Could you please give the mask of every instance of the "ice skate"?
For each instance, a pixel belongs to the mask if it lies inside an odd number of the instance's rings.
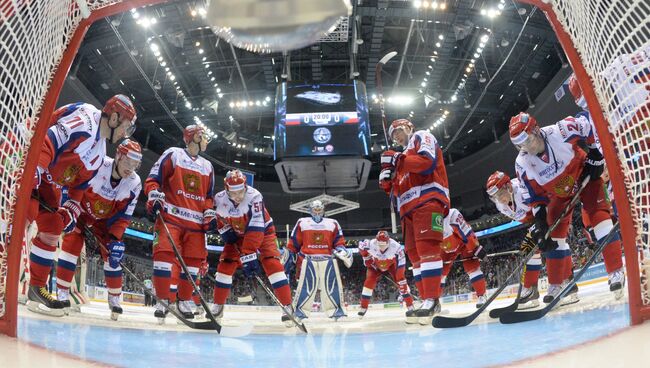
[[[359,319],[362,319],[365,315],[367,311],[367,308],[360,308],[357,314],[358,314]]]
[[[409,307],[405,314],[406,318],[406,324],[418,324],[418,317],[416,316],[416,312],[417,310],[412,306],[410,307]]]
[[[523,288],[518,302],[518,310],[524,310],[534,308],[539,306],[539,298],[540,294],[536,285],[529,288]]]
[[[194,311],[194,315],[196,316],[200,316],[204,314],[205,314],[205,310],[202,305],[197,305],[195,310]]]
[[[430,298],[425,300],[420,308],[415,313],[415,315],[418,319],[418,323],[421,325],[430,325],[432,320],[435,315],[441,311],[441,307],[439,299]]]
[[[108,297],[108,304],[111,311],[111,320],[116,321],[117,321],[119,316],[123,313],[123,310],[120,304],[120,296],[110,295]]]
[[[565,295],[560,304],[560,306],[563,306],[572,304],[576,303],[580,301],[578,295],[578,287],[575,283],[573,286],[566,295]],[[564,282],[568,284],[569,281]],[[564,283],[563,286],[565,285]]]
[[[165,323],[165,319],[167,315],[169,312],[167,309],[161,302],[165,302],[165,304],[169,305],[169,300],[165,299],[166,300],[159,300],[155,306],[156,311],[155,309],[154,316],[158,319],[158,323],[161,325]]]
[[[57,292],[57,299],[62,303],[64,312],[65,316],[69,315],[70,311],[71,304],[69,298],[69,290],[63,289],[58,289]]]
[[[210,310],[216,321],[220,324],[223,317],[224,309],[224,305],[222,304],[213,304]],[[205,318],[209,320],[209,317],[207,313],[206,312]]]
[[[29,310],[36,313],[59,317],[63,316],[65,314],[64,309],[64,304],[60,301],[53,298],[45,287],[31,286],[29,288],[27,306]]]
[[[482,307],[486,302],[487,300],[487,296],[484,294],[480,296],[478,296],[478,298],[476,306],[477,309]]]
[[[189,320],[194,319],[194,313],[192,308],[193,304],[194,304],[192,300],[178,300],[176,304],[177,308],[179,312],[184,318]]]
[[[625,280],[625,276],[624,272],[622,268],[621,268],[613,272],[608,275],[608,282],[610,291],[614,293],[615,300],[618,300],[622,298],[624,293]]]
[[[558,294],[562,291],[563,285],[564,284],[550,284],[547,290],[547,294],[543,297],[543,302],[547,304],[551,303]]]

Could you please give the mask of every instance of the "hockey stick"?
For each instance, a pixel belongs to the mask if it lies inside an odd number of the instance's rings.
[[[515,311],[503,314],[499,319],[502,324],[510,324],[540,319],[555,307],[561,300],[574,286],[596,259],[602,252],[605,246],[609,243],[611,238],[617,233],[620,223],[617,222],[607,235],[601,239],[595,251],[579,272],[574,277],[551,302],[541,309],[518,312]]]
[[[500,316],[506,313],[510,313],[515,311],[519,306],[519,302],[523,288],[525,275],[526,275],[527,267],[526,264],[523,269],[521,274],[520,281],[517,294],[513,303],[505,307],[492,309],[489,313],[490,318],[500,318]]]
[[[216,319],[210,310],[208,305],[205,301],[194,281],[179,251],[163,218],[161,213],[158,210],[157,216],[161,223],[165,231],[167,237],[171,245],[173,251],[182,269],[192,286],[194,291],[198,296],[200,302],[212,324],[212,328],[216,330],[219,333],[221,333],[222,326],[216,321]]]
[[[176,311],[169,306],[169,304],[161,300],[158,301],[179,320],[192,329],[207,330],[215,329],[213,323],[209,321],[203,322],[194,322],[186,319]],[[92,243],[95,253],[101,248],[109,254],[110,254],[102,243],[88,226],[84,225],[83,228],[85,238]],[[152,291],[148,290],[142,281],[122,262],[119,263],[121,267],[135,282],[138,286],[142,288],[144,292],[151,296],[152,298],[156,298]],[[39,198],[35,197],[31,198],[37,199],[42,207],[49,212],[53,213],[56,211]]]
[[[275,294],[266,286],[262,280],[259,275],[255,275],[255,278],[259,284],[267,294],[270,298],[271,297],[275,304],[279,306],[299,329],[307,335],[308,332],[304,323],[298,321],[293,313],[288,313],[292,311],[286,309],[281,303]]]
[[[376,66],[375,74],[376,82],[376,87],[378,92],[379,104],[381,115],[383,132],[386,144],[387,150],[390,146],[389,139],[386,128],[386,117],[384,104],[382,79],[381,74],[383,66],[392,58],[397,55],[397,51],[393,51],[388,53],[383,57],[379,61]],[[393,234],[397,233],[396,215],[393,203],[393,193],[392,188],[389,196],[390,200],[391,222],[391,229]]]
[[[456,317],[436,316],[432,321],[433,327],[440,328],[449,328],[462,327],[468,325],[482,313],[497,297],[508,285],[508,282],[524,268],[526,264],[534,255],[538,247],[536,245],[524,258],[519,264],[504,281],[500,287],[493,293],[483,305],[470,315],[463,317]],[[580,195],[586,186],[590,179],[588,175],[582,182],[581,185],[569,203],[563,210],[561,214],[549,228],[544,237],[546,239],[550,236],[551,232],[557,227],[562,220],[574,207],[580,198]]]

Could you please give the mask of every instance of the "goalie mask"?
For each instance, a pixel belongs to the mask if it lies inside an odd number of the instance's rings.
[[[324,216],[325,212],[324,211],[324,207],[323,203],[319,200],[314,200],[314,201],[310,203],[310,214],[312,218],[315,222],[320,222]]]

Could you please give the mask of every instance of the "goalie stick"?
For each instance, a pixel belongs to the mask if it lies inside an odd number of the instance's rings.
[[[287,310],[280,302],[276,295],[265,285],[263,280],[261,279],[259,275],[255,275],[255,278],[259,284],[267,294],[274,302],[277,305],[282,309],[296,326],[303,332],[307,334],[308,332],[304,323],[298,321],[293,313],[288,313],[292,310]]]
[[[436,316],[432,321],[433,327],[440,328],[451,328],[467,326],[481,314],[496,298],[508,285],[508,283],[514,276],[523,271],[526,264],[533,256],[537,250],[537,244],[524,258],[519,264],[504,281],[500,287],[493,293],[483,305],[470,315],[463,317]],[[583,179],[579,188],[571,200],[563,210],[561,214],[549,228],[544,237],[546,239],[550,236],[551,232],[558,226],[561,221],[574,207],[580,198],[580,196],[590,179],[590,175]]]
[[[501,315],[499,319],[501,323],[510,324],[540,319],[553,309],[577,282],[584,274],[591,265],[602,252],[605,246],[609,243],[611,238],[617,233],[620,223],[617,222],[607,235],[599,241],[598,247],[597,247],[592,255],[577,274],[573,278],[552,301],[543,308],[530,311],[512,312]]]
[[[376,66],[375,74],[377,91],[379,100],[379,106],[381,114],[383,132],[387,149],[391,146],[386,128],[386,117],[384,105],[383,92],[383,87],[381,73],[384,65],[397,54],[396,50],[388,53],[380,59]],[[393,234],[397,233],[396,215],[394,206],[393,193],[392,188],[389,196],[391,216],[391,229]]]

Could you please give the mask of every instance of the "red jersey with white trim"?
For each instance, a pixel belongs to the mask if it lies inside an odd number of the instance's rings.
[[[385,250],[381,250],[376,239],[371,239],[369,240],[365,240],[359,243],[359,252],[364,261],[371,260],[374,266],[381,271],[386,271],[394,264],[398,267],[405,267],[405,254],[402,245],[398,242],[392,239],[390,239],[389,243]]]
[[[190,230],[203,231],[203,212],[208,209],[213,209],[213,198],[214,176],[212,164],[201,156],[191,157],[183,148],[173,147],[166,150],[152,167],[149,175],[145,182],[145,192],[146,196],[153,188],[165,193],[165,210],[163,214],[163,219],[168,222]]]
[[[54,124],[49,128],[39,158],[38,167],[45,172],[42,178],[58,185],[68,187],[68,195],[70,199],[79,201],[89,180],[93,178],[101,165],[106,154],[106,140],[100,136],[100,128],[101,112],[94,106],[84,103],[76,103],[63,106],[55,111],[53,115]]]
[[[607,98],[614,99],[616,109],[609,115],[609,123],[615,128],[622,123],[627,123],[646,120],[650,111],[650,43],[642,48],[630,54],[623,54],[615,58],[612,63],[607,66],[601,75],[609,84],[610,89]]]
[[[395,177],[392,182],[393,195],[397,196],[398,209],[401,217],[405,216],[413,210],[427,202],[436,200],[448,208],[449,202],[448,180],[441,149],[433,135],[426,131],[421,130],[414,133],[404,151],[404,156],[396,169]]]
[[[533,217],[532,210],[529,206],[525,204],[525,198],[530,197],[524,193],[528,190],[521,184],[520,179],[514,178],[510,180],[513,191],[512,195],[514,201],[508,204],[503,204],[500,202],[495,202],[497,209],[504,215],[515,221],[518,221],[522,223],[528,223],[533,221]]]
[[[225,190],[218,192],[215,196],[214,201],[218,218],[219,232],[222,233],[231,229],[237,234],[238,242],[242,254],[249,254],[253,253],[262,246],[265,235],[270,235],[275,236],[275,230],[272,219],[265,207],[262,195],[258,190],[248,185],[242,202],[237,205],[229,198]]]
[[[453,253],[459,251],[464,246],[468,251],[472,251],[479,244],[476,236],[471,227],[464,219],[461,213],[456,209],[452,207],[444,220],[444,230],[443,241],[441,245],[444,252],[449,253]]]
[[[316,222],[310,217],[304,217],[299,219],[292,231],[290,239],[287,246],[289,250],[295,253],[299,252],[306,255],[331,255],[336,247],[340,246],[345,247],[345,240],[343,236],[342,230],[337,220],[323,217],[320,222]]]
[[[577,117],[568,117],[553,125],[541,128],[541,133],[546,139],[545,151],[539,155],[520,152],[516,159],[515,167],[518,177],[527,190],[528,196],[524,192],[524,202],[531,207],[546,203],[552,197],[569,198],[576,192],[586,159],[586,153],[579,145],[580,140],[584,140],[588,146],[594,147],[594,138],[592,132],[592,127],[588,119],[582,115]]]
[[[98,171],[96,176],[90,180],[89,185],[84,194],[81,203],[82,210],[80,221],[88,225],[92,225],[97,222],[105,222],[107,230],[117,239],[121,240],[124,233],[131,221],[131,217],[137,203],[138,196],[142,188],[140,178],[136,173],[132,173],[128,178],[122,178],[115,187],[111,182],[111,178],[114,159],[107,156]]]

